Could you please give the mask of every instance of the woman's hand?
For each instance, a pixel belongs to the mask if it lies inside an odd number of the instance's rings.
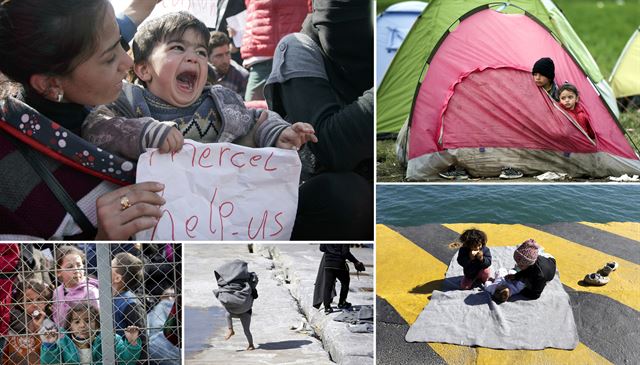
[[[96,200],[98,227],[98,232],[95,240],[127,240],[136,233],[154,227],[157,223],[162,214],[161,207],[165,203],[165,199],[156,194],[164,189],[164,184],[153,182],[145,182],[127,186],[105,194]]]
[[[276,143],[276,147],[287,149],[299,150],[304,144],[310,141],[314,143],[318,142],[313,126],[307,123],[297,122],[283,130]]]
[[[137,345],[137,341],[140,332],[138,327],[136,326],[128,326],[125,330],[125,336],[128,341],[131,345]]]
[[[184,138],[181,132],[176,128],[171,128],[171,129],[159,149],[160,153],[168,153],[180,151],[183,146],[184,142]]]

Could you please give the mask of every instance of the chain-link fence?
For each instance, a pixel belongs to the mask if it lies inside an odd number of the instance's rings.
[[[20,244],[0,244],[0,346],[2,350],[1,365],[60,364],[145,364],[164,365],[181,363],[181,312],[180,307],[181,269],[181,244],[45,244]]]

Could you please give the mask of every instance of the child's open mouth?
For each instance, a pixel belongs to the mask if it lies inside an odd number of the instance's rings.
[[[188,93],[193,92],[196,82],[197,76],[196,72],[192,71],[186,71],[181,73],[176,77],[177,83],[178,88],[182,91]]]

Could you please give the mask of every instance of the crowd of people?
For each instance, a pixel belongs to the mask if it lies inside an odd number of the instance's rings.
[[[100,363],[105,359],[103,345],[108,335],[115,345],[111,351],[114,360],[121,364],[144,364],[167,365],[180,364],[180,310],[181,246],[177,244],[112,244],[107,247],[108,258],[96,252],[96,244],[0,244],[0,333],[1,365]],[[106,276],[112,285],[108,288],[101,287],[100,282]]]
[[[7,193],[0,202],[0,237],[6,240],[40,239],[123,240],[156,225],[163,212],[162,182],[135,183],[136,158],[147,148],[156,147],[162,152],[179,151],[186,137],[204,142],[230,142],[252,147],[275,147],[299,150],[304,172],[300,177],[299,202],[291,240],[367,240],[373,238],[373,33],[370,2],[346,2],[331,0],[293,0],[273,2],[243,1],[219,1],[217,24],[211,29],[192,14],[184,12],[171,13],[142,23],[158,2],[134,0],[122,14],[116,14],[108,0],[36,1],[3,1],[0,7],[0,72],[13,83],[4,82],[0,90],[0,163],[2,174],[0,184]],[[236,47],[229,37],[237,32],[226,24],[226,18],[245,9],[248,15],[241,47]],[[125,51],[131,41],[133,59]],[[230,59],[239,52],[241,60]],[[351,34],[348,42],[342,34]]]

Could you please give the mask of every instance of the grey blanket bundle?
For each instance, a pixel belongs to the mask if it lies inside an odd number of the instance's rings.
[[[546,348],[573,349],[577,346],[579,340],[569,297],[563,288],[558,273],[547,285],[539,299],[530,301],[519,295],[515,295],[506,302],[498,305],[491,298],[490,294],[481,288],[469,290],[458,290],[464,269],[456,262],[457,252],[452,259],[446,274],[443,291],[434,290],[430,301],[410,328],[404,339],[409,342],[438,342],[501,349],[515,349],[538,350]],[[513,253],[516,247],[491,247],[493,259],[492,266],[494,271],[501,267],[510,268],[514,266]]]
[[[254,298],[252,294],[256,287],[258,282],[258,276],[253,272],[249,272],[246,262],[239,260],[234,260],[224,264],[215,270],[214,272],[219,288],[212,291],[227,311],[232,314],[241,314],[249,311],[252,307]]]

